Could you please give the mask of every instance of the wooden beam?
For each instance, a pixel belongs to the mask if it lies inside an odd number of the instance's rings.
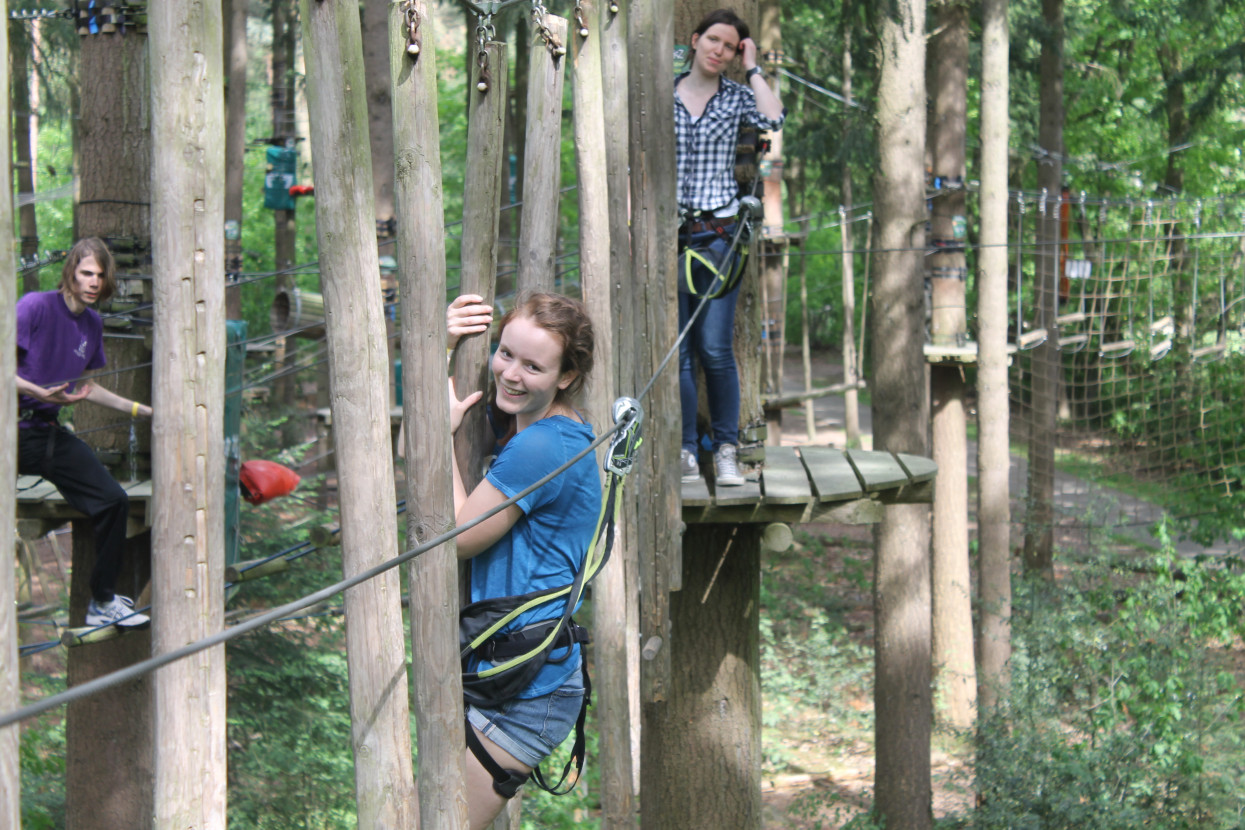
[[[349,577],[383,562],[397,551],[392,454],[389,450],[388,384],[376,381],[388,373],[384,315],[377,286],[378,263],[358,4],[302,0],[300,7],[307,68],[307,93],[317,194],[317,231],[327,323],[330,389],[342,533],[343,572]],[[417,823],[410,734],[406,664],[398,571],[391,570],[345,592],[346,628],[358,825],[363,830],[413,826]]]
[[[152,649],[158,655],[219,632],[223,626],[225,546],[224,531],[224,391],[225,337],[224,256],[224,79],[220,1],[170,0],[151,5],[148,22],[151,61],[152,163],[151,172],[154,313],[152,465],[154,504],[152,576]],[[154,828],[197,827],[222,830],[226,827],[226,687],[225,650],[223,644],[171,664],[154,675],[155,783]]]
[[[414,10],[419,22],[417,56],[408,51],[409,33],[398,2],[390,6],[390,58],[396,155],[395,208],[398,221],[398,274],[401,302],[404,412],[412,414],[405,438],[408,543],[414,546],[454,525],[452,468],[445,358],[445,315],[446,277],[437,101],[434,6],[426,0],[415,0]],[[409,620],[413,659],[413,697],[419,737],[419,827],[461,830],[469,825],[464,789],[464,713],[458,647],[458,572],[456,544],[451,541],[415,559],[409,566],[408,589],[414,604]],[[390,825],[394,827],[416,826],[409,821]],[[490,281],[491,270],[480,277]]]
[[[544,12],[542,16],[546,29],[543,33],[538,25],[530,47],[530,64],[528,88],[523,187],[519,242],[517,284],[519,292],[552,291],[555,284],[557,234],[559,223],[559,193],[561,181],[561,129],[564,69],[566,64],[567,20]]]
[[[15,593],[16,583],[13,552],[15,543],[16,506],[14,489],[7,484],[17,477],[17,430],[7,426],[0,434],[0,499],[0,706],[8,712],[21,704]],[[4,199],[0,205],[0,274],[5,275],[0,282],[0,400],[7,401],[11,412],[16,400],[16,332],[15,305],[17,301],[14,254],[14,219],[11,199]],[[20,727],[15,725],[0,731],[0,824],[11,827],[20,827],[20,767],[18,755]],[[9,89],[9,38],[0,38],[0,88]],[[0,184],[4,193],[12,193],[12,169],[10,165],[1,165]],[[4,118],[0,128],[0,146],[11,147],[10,121]],[[7,18],[8,0],[0,0],[0,12]]]

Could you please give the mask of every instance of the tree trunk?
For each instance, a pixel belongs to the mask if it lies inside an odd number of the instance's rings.
[[[660,760],[661,776],[646,776],[641,800],[644,816],[641,826],[658,830],[757,830],[761,827],[759,626],[761,525],[694,525],[685,533],[683,590],[671,595],[671,618],[673,627],[671,693],[665,704],[646,703],[645,741],[655,750],[645,756]],[[649,802],[661,805],[660,815],[651,816]]]
[[[673,110],[673,16],[666,0],[639,0],[627,4],[632,242],[632,302],[627,319],[632,338],[630,346],[618,346],[632,353],[638,387],[650,382],[676,335],[675,250],[676,209]],[[679,536],[680,496],[677,471],[680,417],[677,372],[668,370],[655,377],[650,393],[642,402],[646,413],[645,439],[631,485],[639,501],[636,547],[641,557],[639,565],[641,669],[641,696],[643,703],[642,760],[641,766],[642,826],[662,827],[662,792],[666,761],[653,741],[657,720],[670,692],[671,666],[669,590],[681,573],[681,549]]]
[[[924,359],[923,295],[925,86],[924,81],[924,2],[901,0],[878,10],[876,23],[880,36],[881,72],[877,96],[879,168],[874,191],[878,228],[872,299],[874,448],[926,455],[929,414]],[[929,752],[931,720],[930,659],[929,512],[922,504],[889,506],[875,533],[874,608],[875,618],[875,810],[888,827],[923,830],[932,826]]]
[[[12,50],[9,55],[12,118],[17,188],[18,193],[34,196],[36,180],[34,162],[34,151],[38,141],[35,132],[36,115],[32,110],[30,87],[31,30],[26,27],[36,25],[19,22],[9,25],[8,47]],[[33,200],[19,208],[19,252],[22,258],[38,255],[39,243],[36,215],[36,204]],[[39,290],[38,270],[32,270],[23,275],[23,293]]]
[[[549,43],[538,30],[530,45],[530,80],[528,88],[524,167],[526,171],[522,193],[524,205],[520,223],[517,283],[519,292],[552,291],[555,283],[556,244],[559,221],[559,194],[561,179],[561,127],[564,71],[566,62],[568,26],[565,19],[546,14],[543,18],[548,29]],[[561,55],[552,53],[553,48],[563,50]]]
[[[855,319],[856,302],[855,297],[854,254],[850,249],[851,236],[846,210],[852,209],[854,196],[850,162],[845,160],[841,170],[841,189],[840,204],[846,209],[839,214],[844,230],[841,236],[843,253],[842,289],[844,329],[842,343],[845,384],[858,382],[859,363],[856,346]],[[853,69],[851,48],[853,31],[851,5],[852,0],[843,0],[842,25],[843,40],[842,49],[843,96],[846,107],[852,105],[852,83]],[[858,390],[849,387],[844,396],[845,411],[844,422],[846,446],[850,448],[861,448],[861,440]],[[851,126],[849,121],[843,127],[845,145],[850,134]]]
[[[398,551],[387,384],[376,381],[387,373],[384,317],[376,279],[378,271],[368,138],[364,133],[367,115],[358,5],[302,0],[301,14],[307,61],[308,108],[318,197],[317,226],[327,327],[333,430],[338,470],[343,571],[349,577],[380,564]],[[345,610],[358,823],[363,830],[414,826],[417,821],[411,752],[407,680],[399,574],[393,569],[345,592]]]
[[[162,654],[221,631],[224,620],[224,378],[225,332],[222,228],[224,220],[224,118],[221,11],[197,0],[167,0],[151,7],[149,26],[152,67],[152,160],[154,321],[156,382],[153,391],[153,542],[161,554],[153,560],[153,653]],[[165,667],[154,676],[156,770],[154,825],[158,830],[190,827],[223,830],[226,825],[226,687],[225,648],[221,645]]]
[[[16,498],[13,486],[6,486],[0,492],[0,550],[6,553],[0,557],[0,704],[7,712],[21,705],[21,693],[16,612],[16,577],[12,552],[16,543]],[[16,401],[16,333],[15,306],[17,299],[16,281],[7,275],[15,274],[12,202],[0,199],[0,274],[6,275],[0,280],[0,400]],[[19,758],[20,727],[14,726],[0,731],[0,825],[16,828],[20,826],[21,776]],[[17,476],[17,437],[15,428],[6,428],[0,436],[0,482],[13,482]],[[12,193],[11,169],[2,168],[0,172],[0,192]],[[9,67],[9,41],[0,37],[0,68]],[[0,146],[11,147],[8,120],[0,122]],[[18,125],[22,123],[21,110],[14,105]],[[0,3],[0,11],[7,11],[7,3]],[[10,28],[10,33],[21,28],[19,24]]]
[[[607,669],[601,682],[609,682],[610,672],[624,671],[627,685],[627,709],[618,711],[623,702],[610,695],[601,699],[598,718],[600,724],[624,720],[630,732],[620,735],[601,726],[601,757],[603,780],[613,780],[622,761],[619,754],[629,753],[631,803],[639,786],[639,755],[641,723],[639,685],[639,569],[637,498],[624,498],[616,529],[616,555],[622,563],[622,569],[609,569],[598,578],[600,584],[593,590],[612,597],[624,591],[626,606],[623,635],[627,646],[626,665]],[[634,291],[632,287],[629,199],[629,119],[627,95],[609,94],[604,98],[608,194],[609,198],[611,314],[609,323],[614,339],[613,365],[599,370],[610,373],[618,393],[635,394],[638,390],[634,358],[636,345],[632,333]],[[627,24],[626,4],[601,3],[601,55],[604,90],[626,90],[628,83]],[[604,830],[622,830],[634,825],[634,815],[615,819],[624,810],[624,795],[604,793]],[[598,622],[597,632],[614,623],[614,619]],[[626,486],[636,488],[635,479]]]
[[[1039,208],[1035,277],[1037,281],[1035,297],[1041,324],[1046,330],[1046,340],[1032,352],[1032,404],[1030,418],[1028,505],[1024,551],[1025,572],[1053,579],[1053,513],[1057,403],[1061,359],[1058,342],[1058,248],[1060,240],[1059,196],[1062,186],[1063,123],[1063,0],[1042,0],[1043,17],[1046,25],[1040,56],[1040,104],[1039,145],[1042,150],[1038,168],[1038,188],[1044,195]]]
[[[619,393],[612,370],[615,360],[611,286],[611,249],[610,202],[603,68],[602,18],[609,14],[604,0],[584,0],[581,7],[583,31],[573,24],[570,36],[573,48],[573,112],[578,179],[580,275],[584,299],[595,327],[595,374],[589,388],[589,412],[598,433],[610,425],[612,402]],[[600,742],[602,825],[607,828],[634,826],[628,663],[630,642],[627,635],[628,595],[625,579],[626,564],[622,541],[616,534],[610,562],[593,584],[593,664],[596,674],[597,720]]]
[[[933,519],[932,638],[935,697],[940,719],[955,730],[967,730],[974,724],[976,693],[967,520],[968,514],[967,445],[963,371],[960,364],[939,364],[931,367],[931,396],[933,400],[933,458],[938,467]],[[944,0],[937,5],[937,33],[929,41],[931,77],[927,81],[934,104],[930,135],[933,176],[953,183],[940,190],[932,205],[932,232],[935,239],[949,242],[930,258],[933,299],[931,330],[933,344],[961,345],[967,337],[965,294],[967,275],[965,252],[960,247],[966,240],[966,193],[962,185],[966,175],[965,147],[969,34],[967,6],[958,0]]]
[[[409,54],[401,4],[391,3],[389,22],[389,60],[394,144],[403,149],[393,162],[397,214],[404,219],[397,226],[402,319],[403,408],[409,427],[404,431],[406,459],[419,461],[406,467],[408,545],[414,547],[454,525],[447,391],[444,365],[446,276],[437,101],[435,31],[429,2],[418,0],[420,51],[416,59]],[[458,651],[458,564],[454,541],[423,554],[411,563],[408,578],[411,606],[410,632],[413,658],[414,701],[419,741],[419,827],[455,830],[469,826],[465,791],[464,707]]]
[[[1008,50],[1007,0],[984,0],[983,9],[981,104],[981,200],[980,252],[978,258],[978,558],[979,621],[978,644],[978,709],[984,716],[1007,698],[1011,610],[1009,456],[1009,409],[1007,379],[1008,254],[1007,250]]]
[[[388,31],[392,3],[388,0],[363,0],[361,7],[361,24],[368,116],[368,132],[371,151],[373,192],[377,238],[382,241],[392,238],[394,232],[388,229],[395,215],[394,198],[395,177],[394,166],[394,128],[391,103],[390,40]]]
[[[132,29],[125,34],[88,35],[80,40],[79,199],[76,225],[81,236],[99,236],[109,242],[122,274],[150,273],[150,181],[151,173],[147,36]],[[148,826],[153,814],[153,730],[150,677],[145,677],[68,705],[66,717],[66,827],[71,830],[82,828]],[[77,685],[151,656],[151,631],[138,631],[109,642],[68,651],[67,686]],[[80,625],[90,596],[89,577],[94,559],[94,540],[90,522],[74,522],[70,619]],[[149,536],[127,544],[127,567],[118,584],[118,592],[135,597],[141,607],[149,569]],[[142,339],[106,339],[109,370],[151,363],[151,352]],[[149,368],[112,375],[106,381],[107,388],[132,400],[149,401],[152,387]],[[95,406],[77,408],[75,424],[81,430],[117,421],[116,412]],[[128,428],[91,432],[92,447],[128,451]],[[148,430],[141,425],[138,432],[145,448]]]
[[[225,87],[225,168],[224,220],[225,240],[224,268],[227,278],[238,275],[242,270],[242,249],[243,193],[246,141],[246,109],[248,44],[246,28],[249,0],[222,0],[222,17],[225,29],[224,64],[226,74]],[[226,291],[226,319],[241,319],[241,289],[235,286]]]

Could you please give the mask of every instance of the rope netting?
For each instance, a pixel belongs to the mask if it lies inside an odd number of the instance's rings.
[[[1245,200],[1096,201],[1066,194],[1045,204],[1014,195],[1010,205],[1011,250],[1012,341],[1019,345],[1010,369],[1013,444],[1027,450],[1029,459],[1053,451],[1055,462],[1051,517],[1056,545],[1086,545],[1095,530],[1146,526],[1165,518],[1188,519],[1202,542],[1222,537],[1240,514],[1239,493],[1245,468],[1245,419],[1242,415],[1245,363]],[[1013,473],[1013,497],[1022,500],[1043,490],[1021,463]],[[1049,211],[1060,213],[1058,242],[1039,236]],[[1041,377],[1055,377],[1053,403]]]

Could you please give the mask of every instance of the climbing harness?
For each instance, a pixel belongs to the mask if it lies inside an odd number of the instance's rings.
[[[485,599],[466,606],[460,613],[460,637],[463,689],[467,704],[490,709],[516,697],[535,677],[546,662],[567,660],[575,643],[589,643],[588,631],[572,621],[571,615],[580,602],[584,590],[609,559],[622,492],[623,481],[633,466],[634,454],[642,442],[640,426],[643,419],[642,407],[635,398],[621,397],[612,406],[613,423],[621,425],[612,438],[603,466],[608,479],[596,527],[580,568],[571,584],[522,595]],[[553,794],[564,794],[572,789],[582,770],[585,756],[584,723],[592,692],[586,664],[583,668],[585,693],[575,728],[575,742],[560,779],[549,786],[537,766],[531,775],[540,787]],[[495,791],[509,800],[529,776],[504,769],[490,756],[467,723],[466,730],[467,746],[493,778]],[[520,630],[502,633],[504,628],[525,612],[563,600],[565,604],[560,618],[539,622]],[[565,790],[560,789],[575,764],[575,775]],[[555,650],[566,650],[561,658],[550,657]],[[480,670],[481,660],[491,665]]]
[[[681,210],[682,222],[679,233],[679,292],[710,299],[720,297],[733,289],[743,272],[755,221],[761,217],[763,209],[760,200],[748,194],[739,199],[739,210],[736,216],[728,219],[702,218]],[[733,221],[734,227],[733,235],[727,232]]]

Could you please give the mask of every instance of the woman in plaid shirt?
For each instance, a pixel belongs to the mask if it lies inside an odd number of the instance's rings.
[[[786,113],[757,64],[757,47],[745,22],[729,9],[719,9],[707,15],[694,30],[690,42],[689,69],[676,79],[674,102],[678,201],[683,222],[679,233],[680,249],[709,247],[727,252],[734,231],[739,202],[734,170],[738,129],[742,120],[768,130],[780,129]],[[680,346],[682,425],[681,473],[684,481],[698,480],[697,390],[693,368],[693,354],[705,373],[712,432],[717,486],[743,485],[737,462],[740,387],[733,349],[734,316],[739,283],[729,291],[709,301]],[[679,283],[679,327],[684,328],[701,299],[688,291],[687,280],[681,276]],[[699,292],[709,288],[715,274],[697,262],[691,277]],[[723,72],[742,55],[746,86],[722,77]],[[717,270],[728,272],[731,262],[720,262]]]

